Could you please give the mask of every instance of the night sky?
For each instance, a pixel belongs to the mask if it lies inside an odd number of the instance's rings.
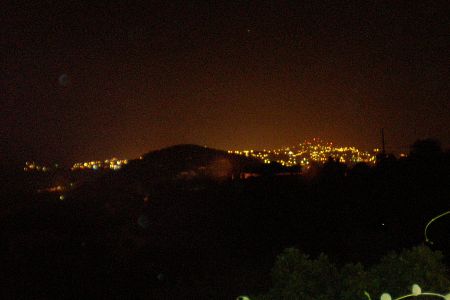
[[[134,158],[149,151],[180,143],[193,143],[223,149],[272,148],[291,145],[315,137],[341,144],[371,149],[380,145],[380,128],[385,127],[388,151],[403,151],[418,138],[435,137],[446,147],[450,144],[450,26],[448,1],[341,1],[338,5],[316,1],[238,1],[210,1],[155,2],[109,1],[80,4],[75,1],[43,1],[40,5],[25,0],[21,5],[2,5],[0,10],[1,42],[0,159],[70,162],[113,157]]]

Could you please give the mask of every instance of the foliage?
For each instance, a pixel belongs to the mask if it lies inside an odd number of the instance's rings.
[[[307,255],[303,254],[298,250],[293,248],[288,248],[279,256],[273,269],[272,276],[274,285],[274,289],[271,293],[273,297],[289,299],[300,299],[304,300],[315,299],[319,300],[334,299],[336,295],[336,287],[338,276],[337,269],[324,254],[315,259],[310,259]]]
[[[361,299],[363,291],[369,287],[371,282],[369,277],[369,273],[365,269],[363,265],[359,263],[355,264],[350,263],[343,266],[340,270],[340,274],[339,299],[347,300],[354,299]]]
[[[421,286],[425,287],[429,290],[438,291],[448,291],[450,284],[450,280],[448,276],[446,268],[443,262],[443,255],[438,251],[433,251],[429,248],[425,246],[418,246],[403,251],[399,254],[395,253],[391,253],[383,257],[379,264],[375,265],[370,271],[370,276],[375,287],[371,293],[373,295],[378,295],[386,291],[394,295],[401,295],[409,292],[411,283],[414,282]]]
[[[391,253],[383,257],[379,263],[366,270],[362,264],[347,264],[338,269],[323,253],[314,260],[302,253],[297,249],[289,248],[279,255],[275,263],[272,273],[273,287],[268,294],[255,299],[339,299],[345,300],[365,299],[364,291],[368,291],[372,295],[380,295],[387,291],[395,295],[406,294],[410,292],[412,282],[416,282],[418,286],[422,286],[432,291],[449,292],[450,282],[443,260],[443,256],[440,252],[432,250],[426,246],[419,246],[397,253]]]

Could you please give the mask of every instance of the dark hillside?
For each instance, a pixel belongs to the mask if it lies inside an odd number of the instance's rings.
[[[239,179],[239,173],[250,169],[257,170],[262,164],[258,161],[198,146],[181,145],[150,153],[117,172],[110,172],[93,181],[89,181],[69,193],[64,201],[44,195],[39,196],[29,195],[3,215],[0,226],[2,235],[6,243],[2,245],[4,272],[9,283],[8,296],[19,294],[32,295],[42,294],[44,298],[63,298],[69,294],[75,298],[91,296],[112,297],[174,299],[199,298],[233,299],[238,294],[261,293],[270,286],[269,274],[275,258],[284,248],[294,246],[314,256],[324,251],[336,263],[357,262],[372,264],[389,251],[407,248],[424,242],[423,228],[431,218],[448,209],[450,169],[448,153],[441,153],[426,162],[419,155],[399,160],[381,161],[374,168],[361,164],[349,169],[344,165],[331,161],[319,168],[317,176],[309,177],[299,175],[283,176],[267,173],[257,178]],[[436,243],[432,246],[448,255],[447,217],[430,226],[429,235]]]

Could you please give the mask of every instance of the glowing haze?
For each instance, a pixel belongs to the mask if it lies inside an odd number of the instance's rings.
[[[390,1],[365,4],[361,1],[342,3],[338,6],[281,1],[261,5],[256,2],[241,4],[193,4],[164,1],[144,5],[103,3],[96,1],[94,5],[61,4],[10,6],[2,9],[2,87],[0,129],[2,157],[8,159],[72,162],[113,157],[134,158],[150,150],[181,143],[193,143],[223,149],[275,149],[315,137],[368,150],[379,146],[379,129],[385,127],[388,150],[402,151],[417,138],[436,137],[446,146],[450,143],[449,62],[448,7],[436,1],[419,5],[410,1]]]

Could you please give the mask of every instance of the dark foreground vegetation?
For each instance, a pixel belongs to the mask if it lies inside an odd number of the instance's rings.
[[[408,157],[396,160],[394,156],[382,156],[375,167],[359,164],[350,168],[330,159],[313,174],[276,176],[275,168],[264,169],[257,162],[201,147],[181,146],[151,153],[120,171],[108,173],[93,181],[87,181],[60,200],[58,195],[35,193],[23,186],[27,179],[2,169],[2,197],[0,205],[0,274],[2,299],[46,299],[122,298],[131,299],[233,299],[242,294],[252,295],[264,299],[366,299],[363,290],[369,291],[376,300],[384,290],[396,295],[408,292],[409,286],[416,282],[423,288],[448,293],[450,288],[446,268],[450,262],[449,218],[442,218],[430,226],[428,234],[434,244],[424,247],[424,229],[429,220],[450,208],[450,154],[441,150],[438,143],[425,139],[414,144]],[[257,170],[262,176],[242,180],[239,174]]]

